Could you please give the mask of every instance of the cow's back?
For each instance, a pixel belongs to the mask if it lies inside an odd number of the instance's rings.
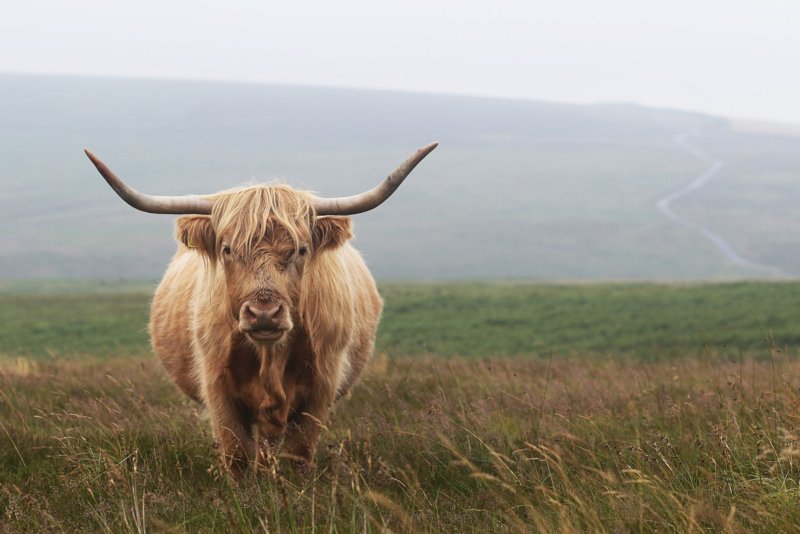
[[[196,401],[201,402],[200,386],[195,366],[192,344],[192,333],[191,324],[192,318],[191,307],[199,272],[204,268],[203,260],[200,255],[190,251],[181,245],[155,292],[151,308],[150,331],[153,349],[159,357],[168,373],[183,392]]]

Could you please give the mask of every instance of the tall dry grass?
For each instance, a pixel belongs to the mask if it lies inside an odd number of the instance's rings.
[[[0,519],[6,531],[304,531],[490,531],[595,532],[654,531],[773,532],[800,528],[800,430],[798,424],[800,365],[776,350],[770,359],[727,361],[713,354],[670,362],[648,363],[575,358],[564,360],[377,359],[351,398],[340,403],[321,440],[315,470],[300,476],[276,458],[237,484],[219,472],[208,425],[198,407],[180,397],[153,358],[49,362],[5,361],[0,370]]]

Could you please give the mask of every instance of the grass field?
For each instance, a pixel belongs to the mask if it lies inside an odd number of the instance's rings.
[[[145,330],[148,295],[136,287],[69,290],[51,285],[38,291],[3,288],[0,307],[0,530],[17,531],[410,531],[651,531],[768,532],[796,530],[800,522],[800,363],[796,359],[800,329],[794,321],[800,284],[551,286],[516,284],[383,286],[387,304],[377,356],[350,398],[339,404],[320,442],[315,470],[299,476],[279,460],[234,484],[219,472],[209,428],[198,408],[179,395],[148,350]],[[38,336],[25,332],[38,320]]]
[[[753,283],[664,285],[660,284],[550,285],[517,283],[455,284],[384,284],[381,289],[386,305],[377,345],[378,351],[393,356],[425,354],[468,357],[523,356],[554,357],[595,355],[652,360],[700,355],[713,351],[738,358],[739,352],[763,358],[769,345],[793,347],[800,346],[797,312],[800,307],[800,283]],[[132,283],[107,284],[31,283],[0,284],[0,356],[38,358],[87,354],[102,358],[125,354],[140,355],[148,352],[147,321],[152,284]]]

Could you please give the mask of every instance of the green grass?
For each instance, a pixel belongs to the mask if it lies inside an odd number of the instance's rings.
[[[768,342],[781,347],[800,346],[800,323],[796,320],[800,302],[800,283],[742,283],[702,285],[627,284],[597,285],[549,285],[517,283],[493,284],[385,284],[380,288],[387,304],[379,332],[378,350],[394,356],[424,354],[455,356],[531,355],[540,357],[590,354],[628,356],[649,360],[694,355],[711,350],[735,356],[740,352],[765,356]],[[0,294],[0,354],[38,358],[79,353],[105,357],[122,354],[143,354],[149,346],[146,328],[150,293],[141,286],[122,285],[117,292],[110,286],[82,286],[79,292],[64,283],[27,288],[9,285]]]
[[[0,296],[0,422],[0,530],[42,532],[153,531],[195,532],[504,531],[772,532],[796,530],[800,520],[800,361],[796,361],[799,330],[795,322],[799,284],[655,285],[541,285],[515,284],[386,284],[381,288],[387,303],[377,354],[350,398],[338,403],[319,444],[315,467],[307,474],[296,473],[278,457],[236,483],[220,471],[207,418],[174,387],[149,349],[145,330],[149,294],[136,288],[41,286],[34,290],[8,285]]]
[[[800,283],[754,283],[665,285],[661,284],[545,285],[513,283],[505,284],[479,284],[386,285],[382,289],[387,305],[380,333],[380,346],[394,353],[405,354],[425,353],[474,356],[507,355],[622,354],[651,359],[698,353],[709,348],[735,354],[739,351],[763,351],[768,337],[781,347],[800,345],[800,324],[797,320],[797,311],[800,307]]]
[[[0,295],[0,354],[41,358],[68,355],[95,355],[105,357],[122,354],[142,354],[148,351],[147,315],[149,310],[150,294],[142,292],[128,293],[53,293]]]

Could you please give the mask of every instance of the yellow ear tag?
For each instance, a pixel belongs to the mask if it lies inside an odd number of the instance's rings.
[[[197,244],[191,241],[187,243],[187,247],[190,248],[199,248]]]

